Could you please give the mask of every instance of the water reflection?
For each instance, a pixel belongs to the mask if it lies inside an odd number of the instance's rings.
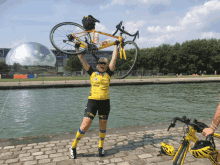
[[[121,127],[125,127],[130,126],[163,123],[169,123],[173,117],[185,115],[190,118],[196,118],[200,119],[213,117],[219,100],[219,83],[211,83],[195,84],[191,84],[180,84],[160,85],[126,86],[118,86],[110,87],[111,109],[108,125],[108,128]],[[25,90],[20,90],[2,91],[0,94],[0,102],[1,110],[9,92],[9,96],[3,113],[0,119],[0,138],[7,138],[49,134],[71,132],[76,131],[81,124],[90,89],[90,88],[63,88],[58,89],[47,89]],[[91,130],[98,129],[98,118],[96,116],[90,129]]]

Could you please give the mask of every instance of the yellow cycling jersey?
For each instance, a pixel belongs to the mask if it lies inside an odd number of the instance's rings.
[[[100,100],[104,100],[109,99],[109,88],[111,76],[113,73],[108,67],[105,73],[100,74],[100,72],[96,71],[90,66],[89,71],[88,69],[88,73],[90,76],[91,85],[90,96],[89,94],[88,99]]]

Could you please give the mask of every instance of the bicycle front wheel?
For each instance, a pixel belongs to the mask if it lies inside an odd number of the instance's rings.
[[[133,41],[127,41],[124,43],[124,47],[126,58],[125,60],[124,57],[121,60],[120,58],[120,54],[119,56],[118,54],[116,65],[114,72],[114,77],[117,79],[122,79],[128,76],[131,72],[135,66],[136,62],[137,62],[138,54],[138,48],[135,42]],[[119,54],[119,52],[117,53]]]
[[[87,47],[84,46],[84,48],[82,47],[79,48],[79,52],[76,52],[75,49],[75,43],[80,41],[86,45],[86,39],[88,43],[91,43],[91,37],[89,33],[86,33],[84,27],[76,23],[72,22],[64,22],[59,24],[58,24],[52,28],[51,32],[50,33],[50,40],[52,45],[59,51],[65,54],[70,55],[77,55],[85,52]],[[75,37],[71,36],[73,35],[71,34],[75,33],[74,35]],[[77,41],[76,38],[74,38],[77,37],[78,39]]]

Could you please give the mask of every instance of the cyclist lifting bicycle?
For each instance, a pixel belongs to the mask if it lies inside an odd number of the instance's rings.
[[[114,77],[120,79],[127,77],[131,72],[135,66],[137,59],[139,50],[135,42],[136,37],[139,37],[139,30],[135,34],[131,34],[124,30],[124,26],[122,26],[122,21],[116,26],[116,30],[114,34],[110,34],[98,31],[95,30],[95,22],[101,22],[93,17],[94,16],[89,15],[88,17],[84,17],[82,22],[83,26],[73,22],[65,22],[58,24],[51,29],[50,36],[50,40],[53,46],[58,50],[68,55],[72,55],[85,54],[85,53],[90,54],[98,61],[96,54],[99,50],[115,45],[115,41],[106,44],[99,47],[95,44],[94,34],[99,34],[107,36],[119,41],[119,56],[117,60],[119,66],[114,71],[118,73],[113,75]],[[121,36],[124,34],[134,37],[133,41],[127,41]],[[77,52],[73,49],[77,43],[80,43],[79,51]],[[118,31],[120,31],[120,36],[115,36]],[[92,39],[90,34],[92,34]]]

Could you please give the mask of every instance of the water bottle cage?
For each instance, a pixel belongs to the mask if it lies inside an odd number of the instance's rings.
[[[88,47],[87,45],[87,50],[88,54],[94,54],[98,52],[98,48],[95,44],[91,44],[87,43]]]

